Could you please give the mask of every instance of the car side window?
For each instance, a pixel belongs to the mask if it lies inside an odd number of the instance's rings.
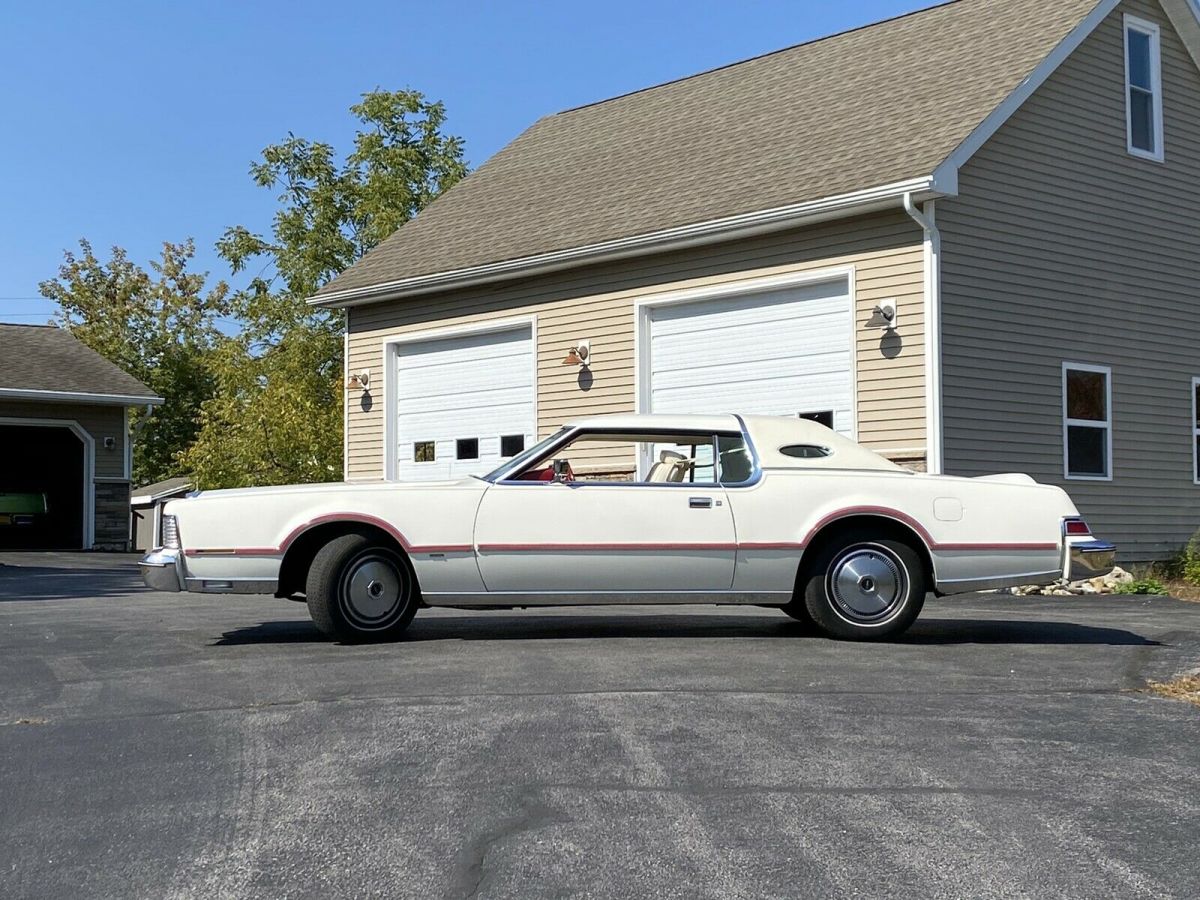
[[[586,483],[647,484],[716,484],[718,466],[715,461],[713,433],[665,432],[642,433],[597,431],[579,433],[570,442],[526,467],[514,479],[525,481],[570,481]],[[565,461],[562,473],[556,478],[552,469],[555,461]]]
[[[719,479],[722,484],[733,485],[749,481],[753,475],[754,465],[749,449],[743,436],[719,435],[717,441],[719,468]]]

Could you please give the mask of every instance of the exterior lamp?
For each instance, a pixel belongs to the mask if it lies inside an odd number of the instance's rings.
[[[590,340],[579,340],[574,346],[570,347],[566,356],[561,364],[564,365],[576,365],[586,367],[590,365]]]

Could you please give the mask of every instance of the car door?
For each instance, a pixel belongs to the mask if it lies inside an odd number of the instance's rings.
[[[488,592],[588,594],[627,593],[723,592],[731,589],[736,552],[733,518],[723,489],[717,484],[668,484],[573,481],[569,483],[547,482],[499,482],[486,490],[477,515],[475,537],[481,574]]]

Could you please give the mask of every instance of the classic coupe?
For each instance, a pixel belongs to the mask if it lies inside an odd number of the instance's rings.
[[[577,420],[483,476],[429,483],[351,483],[205,491],[166,504],[161,524],[162,544],[140,562],[146,583],[157,590],[267,594],[304,601],[318,629],[348,642],[397,636],[423,607],[505,608],[589,604],[745,604],[774,607],[834,638],[875,639],[897,635],[916,620],[928,592],[942,595],[1103,575],[1114,567],[1114,545],[1095,539],[1065,491],[1017,473],[970,478],[923,475],[898,466],[814,421],[766,416],[617,415]]]

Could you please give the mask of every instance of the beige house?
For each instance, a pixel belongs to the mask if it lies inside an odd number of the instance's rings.
[[[347,310],[346,478],[438,478],[487,470],[570,418],[606,412],[745,412],[808,416],[912,467],[964,476],[1017,470],[1068,488],[1097,531],[1120,542],[1126,559],[1151,558],[1177,548],[1200,524],[1200,67],[1200,8],[1194,0],[961,0],[542,119],[317,295],[311,302]],[[595,469],[617,469],[627,461],[597,457]]]

